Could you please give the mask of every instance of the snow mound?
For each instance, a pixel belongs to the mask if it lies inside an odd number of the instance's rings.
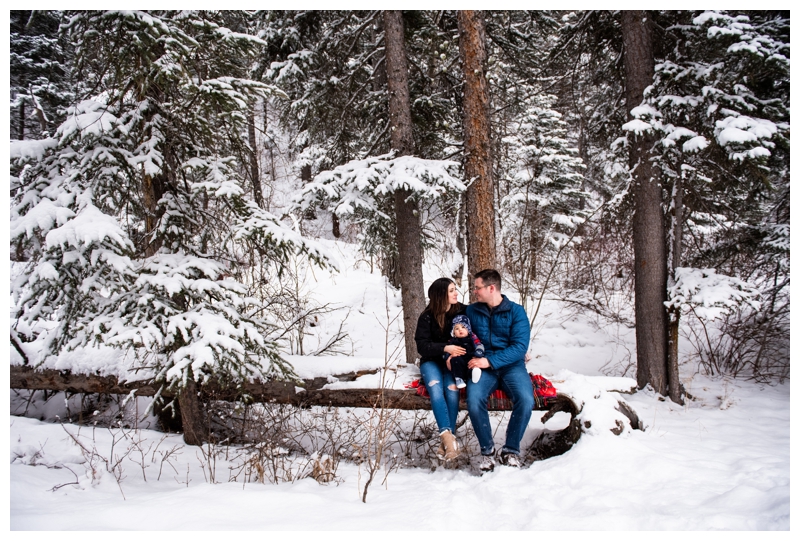
[[[550,379],[558,391],[571,397],[581,410],[577,417],[581,424],[581,428],[584,434],[594,436],[628,435],[638,426],[632,426],[630,418],[620,410],[626,408],[634,410],[619,394],[634,392],[637,382],[631,378],[621,377],[587,376],[575,373],[565,369],[560,371]]]

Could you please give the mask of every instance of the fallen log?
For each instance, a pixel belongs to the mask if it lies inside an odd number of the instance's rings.
[[[51,369],[37,370],[27,366],[10,366],[10,389],[47,390],[80,393],[127,394],[135,390],[137,396],[155,396],[160,386],[147,382],[120,383],[116,377],[94,375],[74,374],[68,371],[60,371]]]
[[[292,382],[274,381],[266,382],[256,381],[243,383],[236,387],[225,387],[213,382],[204,384],[201,389],[201,396],[206,399],[226,401],[246,400],[250,402],[288,404],[300,407],[318,406],[367,408],[378,407],[406,410],[431,410],[429,398],[419,396],[412,390],[364,388],[332,389],[319,389],[321,377],[313,380],[303,380],[303,388]],[[11,366],[10,388],[15,389],[62,391],[72,393],[129,394],[133,393],[137,396],[152,397],[158,393],[159,385],[149,381],[120,383],[115,376],[87,375],[49,369],[39,370],[23,366]],[[547,419],[559,411],[577,414],[578,408],[567,395],[560,396],[541,411],[549,411]],[[174,398],[178,395],[172,390],[165,388],[160,395],[166,398]],[[334,376],[341,381],[349,380],[349,374]],[[466,407],[463,400],[461,406]]]
[[[307,388],[302,388],[291,382],[247,382],[235,387],[223,387],[213,382],[200,386],[200,401],[214,400],[227,401],[245,400],[260,403],[287,404],[302,408],[314,406],[364,408],[383,408],[405,410],[431,410],[430,399],[417,395],[413,390],[353,388],[343,389],[319,389],[321,378],[303,381]],[[15,389],[61,391],[71,393],[128,394],[146,397],[155,397],[159,390],[159,385],[149,381],[129,382],[122,383],[114,376],[87,375],[49,369],[37,370],[24,366],[11,366],[10,388]],[[536,408],[546,412],[541,421],[545,422],[561,411],[568,413],[572,418],[566,428],[556,431],[544,430],[529,451],[538,460],[565,453],[581,436],[580,424],[576,417],[581,410],[568,395],[559,394],[547,407]],[[197,429],[184,430],[184,438],[187,444],[203,443]],[[179,398],[174,391],[166,388],[160,393],[165,399]],[[182,411],[183,425],[187,426],[186,412]],[[337,376],[340,381],[348,379],[349,375]],[[193,410],[197,401],[191,400]],[[461,406],[464,410],[466,406],[462,400]]]

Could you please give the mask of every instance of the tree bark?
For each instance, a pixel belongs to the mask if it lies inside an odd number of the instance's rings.
[[[186,385],[179,394],[178,399],[180,413],[185,442],[189,445],[201,445],[208,440],[208,435],[207,423],[204,414],[206,410],[201,403],[199,388],[193,380],[189,379]]]
[[[397,189],[394,194],[395,212],[399,266],[398,273],[402,297],[406,360],[411,365],[418,357],[414,336],[417,318],[425,306],[425,301],[422,270],[423,254],[421,243],[422,235],[417,205],[410,190]],[[408,71],[404,39],[404,27],[401,11],[384,11],[387,86],[389,95],[389,108],[391,139],[391,145],[397,156],[414,155],[414,150],[408,83]]]
[[[248,120],[248,142],[250,147],[249,158],[249,167],[253,191],[254,201],[259,207],[263,207],[263,195],[259,170],[256,135],[255,130],[255,104],[253,103],[248,113],[247,122]]]
[[[312,179],[312,168],[310,164],[307,164],[300,167],[300,176],[301,184],[304,188]],[[303,217],[309,220],[313,220],[317,218],[316,207],[312,205],[308,207],[304,213]],[[339,238],[338,223],[335,228],[331,227],[334,231],[334,237]],[[335,217],[334,213],[330,214]]]
[[[470,184],[466,193],[468,267],[470,276],[484,269],[496,267],[496,255],[494,217],[494,186],[491,141],[490,106],[489,88],[485,70],[487,57],[483,13],[476,11],[458,11],[459,48],[464,76],[464,108],[463,123],[465,142],[465,178]]]
[[[667,269],[664,216],[662,209],[662,189],[657,172],[651,161],[654,136],[650,134],[637,135],[632,132],[629,136],[629,163],[632,173],[632,192],[634,204],[633,232],[635,267],[635,306],[637,353],[637,383],[641,389],[649,384],[660,394],[667,395],[668,386],[667,363],[667,341],[668,319],[665,305],[667,288]],[[645,11],[622,11],[622,27],[626,84],[626,106],[629,112],[642,103],[644,90],[652,82],[654,74],[654,61],[650,23]]]
[[[671,307],[668,312],[669,325],[668,342],[668,368],[667,372],[669,396],[672,401],[679,404],[683,404],[679,377],[678,360],[679,353],[678,348],[679,340],[680,308]],[[669,278],[674,284],[675,270],[681,265],[682,253],[683,197],[682,170],[675,180],[671,209],[672,219],[671,230],[672,244]]]
[[[19,116],[19,121],[18,140],[25,140],[25,114],[26,116],[25,107],[25,103],[24,99],[20,99]]]
[[[457,225],[456,240],[456,248],[460,257],[459,265],[453,271],[451,277],[459,288],[461,288],[464,270],[467,260],[467,223],[465,211],[463,203],[465,200],[465,194],[462,194],[459,199],[460,203],[456,221]]]
[[[158,250],[161,244],[160,237],[156,236],[155,232],[160,215],[158,204],[164,193],[164,188],[161,179],[161,175],[154,176],[142,170],[142,188],[145,217],[145,238],[143,239],[144,249],[144,253],[146,257],[152,257]]]
[[[169,141],[160,150],[163,157],[163,162],[158,173],[154,175],[147,172],[142,166],[142,192],[145,217],[145,235],[143,241],[142,251],[146,257],[151,257],[157,253],[161,246],[162,238],[155,233],[162,213],[158,205],[168,185],[171,172],[171,159]],[[164,100],[163,93],[156,85],[149,87],[144,95],[140,97],[141,101],[147,98],[160,105]],[[146,114],[148,123],[152,121],[155,111],[148,109]],[[147,134],[147,138],[153,134]]]

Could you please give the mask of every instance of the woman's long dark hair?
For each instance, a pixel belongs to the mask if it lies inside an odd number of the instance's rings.
[[[451,310],[454,314],[458,309],[458,304],[450,305],[448,297],[448,291],[450,284],[455,284],[450,278],[439,278],[432,283],[428,290],[429,303],[425,310],[430,311],[442,331],[444,330],[446,316]]]

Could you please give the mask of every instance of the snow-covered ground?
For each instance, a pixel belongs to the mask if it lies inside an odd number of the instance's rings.
[[[277,456],[289,469],[283,476],[294,480],[275,483],[246,482],[240,453],[217,456],[213,466],[200,448],[185,446],[181,437],[148,430],[95,428],[10,416],[10,530],[716,530],[790,530],[790,384],[767,385],[700,375],[690,364],[682,366],[682,380],[694,398],[681,407],[645,391],[623,397],[642,419],[646,430],[625,430],[619,437],[604,429],[589,430],[568,453],[517,470],[499,466],[493,473],[478,476],[474,460],[455,469],[407,467],[381,472],[369,489],[366,503],[361,502],[367,466],[341,460],[332,482],[321,483],[309,476],[315,456]],[[342,255],[342,272],[334,274],[316,269],[303,278],[315,303],[341,307],[319,318],[306,338],[306,351],[313,351],[347,317],[344,327],[350,338],[341,347],[352,355],[288,357],[301,377],[315,377],[381,367],[397,360],[399,298],[364,261],[358,262],[350,246],[328,243]],[[556,386],[579,395],[601,397],[608,376],[621,376],[635,350],[633,330],[574,312],[553,301],[545,301],[536,323],[529,370],[550,377]],[[53,360],[52,367],[78,369],[103,363],[102,373],[123,375],[124,359],[110,351],[74,353]],[[396,388],[415,378],[417,368],[405,366],[390,374]],[[331,387],[376,385],[379,375],[368,375],[354,383],[332,381]],[[535,415],[522,444],[529,443],[542,428]],[[459,433],[470,453],[477,453],[465,426]],[[61,406],[53,403],[37,412],[50,418]],[[425,274],[426,286],[439,275],[433,263]],[[502,443],[502,425],[495,440]],[[12,349],[11,363],[19,362]]]

